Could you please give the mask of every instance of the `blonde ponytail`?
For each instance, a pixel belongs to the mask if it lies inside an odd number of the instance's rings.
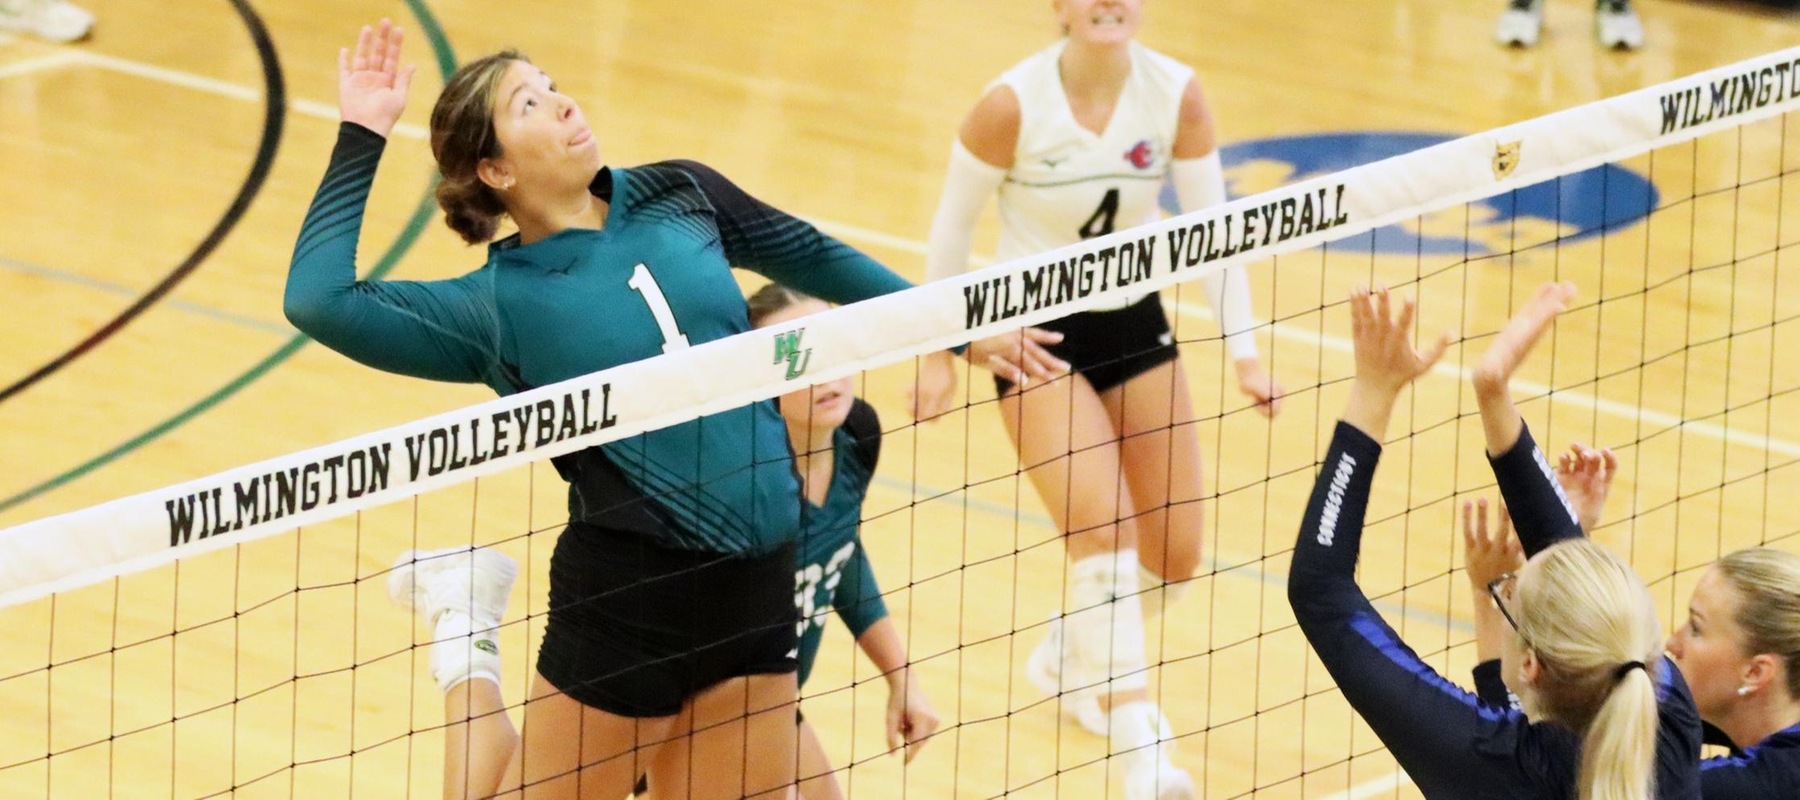
[[[1638,669],[1633,662],[1604,700],[1583,737],[1582,755],[1578,783],[1580,800],[1648,800],[1653,794],[1655,748],[1658,723],[1658,710],[1654,682],[1648,667]]]
[[[1648,590],[1629,566],[1608,551],[1584,538],[1561,542],[1535,556],[1520,575],[1518,633],[1537,656],[1543,672],[1533,693],[1534,713],[1580,733],[1584,740],[1576,794],[1580,800],[1650,800],[1654,792],[1654,764],[1658,722],[1655,682],[1664,640]]]

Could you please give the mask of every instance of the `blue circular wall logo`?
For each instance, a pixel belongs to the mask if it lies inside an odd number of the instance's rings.
[[[1647,178],[1624,167],[1608,164],[1447,210],[1429,213],[1409,221],[1333,242],[1332,249],[1360,249],[1389,254],[1451,254],[1490,255],[1561,239],[1567,241],[1589,238],[1636,224],[1656,208],[1660,195]],[[1221,151],[1231,198],[1243,197],[1453,140],[1451,135],[1428,133],[1363,132],[1288,136],[1228,144]],[[1167,211],[1179,213],[1172,186],[1165,185],[1160,203]]]

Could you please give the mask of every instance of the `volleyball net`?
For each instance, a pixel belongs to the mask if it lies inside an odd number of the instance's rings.
[[[0,532],[0,710],[0,795],[437,797],[442,755],[443,703],[425,668],[428,634],[385,596],[388,565],[406,548],[492,546],[524,565],[501,636],[507,703],[522,704],[546,613],[548,556],[567,516],[566,487],[546,460],[845,375],[884,414],[883,460],[864,509],[863,541],[944,729],[910,766],[884,757],[885,686],[835,623],[803,701],[853,797],[1102,796],[1117,783],[1104,744],[1057,720],[1056,704],[1023,680],[1022,665],[1061,602],[1061,539],[1012,453],[985,372],[965,373],[953,414],[913,425],[903,399],[920,355],[1160,289],[1175,329],[1199,420],[1175,433],[1200,439],[1207,475],[1205,563],[1185,594],[1149,622],[1151,687],[1181,740],[1179,761],[1211,797],[1412,797],[1376,739],[1353,717],[1295,629],[1281,587],[1300,512],[1353,371],[1343,299],[1353,285],[1384,284],[1420,298],[1420,331],[1455,330],[1460,341],[1400,408],[1369,518],[1361,579],[1406,640],[1452,680],[1465,680],[1472,658],[1469,596],[1452,519],[1462,498],[1493,493],[1466,371],[1518,302],[1545,279],[1574,280],[1581,296],[1515,383],[1515,394],[1547,451],[1578,441],[1615,448],[1624,464],[1597,538],[1627,554],[1677,620],[1698,569],[1725,552],[1760,543],[1792,546],[1800,512],[1778,498],[1800,493],[1800,364],[1777,353],[1800,351],[1791,202],[1800,148],[1787,123],[1800,104],[1800,48],[1325,175],[1302,174],[1252,148],[1227,160],[1240,200],[910,290]],[[1263,323],[1257,334],[1267,366],[1289,390],[1278,418],[1265,423],[1242,396],[1195,277],[1244,264]]]

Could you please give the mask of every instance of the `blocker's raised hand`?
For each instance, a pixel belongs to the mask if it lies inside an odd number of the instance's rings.
[[[1608,448],[1594,448],[1575,442],[1569,450],[1560,456],[1556,469],[1556,477],[1576,512],[1583,531],[1591,532],[1598,527],[1618,465],[1616,455]]]
[[[1384,286],[1371,291],[1360,288],[1352,292],[1349,302],[1351,312],[1357,379],[1384,390],[1396,392],[1426,372],[1444,353],[1451,338],[1446,334],[1441,336],[1422,352],[1413,345],[1411,333],[1416,313],[1416,303],[1410,298],[1402,300],[1397,316],[1393,310],[1389,292]]]

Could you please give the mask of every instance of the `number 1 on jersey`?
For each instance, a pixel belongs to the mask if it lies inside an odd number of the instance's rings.
[[[1116,217],[1120,203],[1120,190],[1115,187],[1108,189],[1099,206],[1078,232],[1082,239],[1089,239],[1109,234],[1115,231]]]
[[[680,330],[668,301],[653,276],[643,263],[637,265],[627,285],[636,291],[643,297],[655,320],[664,339],[663,350],[665,354],[690,347],[689,340]]]

